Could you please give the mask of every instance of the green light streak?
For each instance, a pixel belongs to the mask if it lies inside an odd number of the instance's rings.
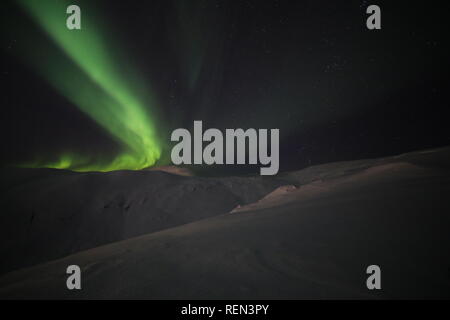
[[[62,65],[51,61],[33,61],[35,65],[50,83],[55,88],[81,110],[107,131],[117,141],[122,145],[124,150],[113,159],[108,161],[95,159],[70,152],[61,155],[57,161],[37,161],[27,166],[66,169],[77,171],[108,171],[124,169],[137,170],[154,165],[161,155],[161,147],[156,135],[155,116],[151,114],[147,106],[155,107],[155,102],[138,95],[142,80],[137,77],[131,77],[127,71],[126,82],[120,72],[112,53],[118,53],[116,49],[106,44],[105,37],[102,36],[91,11],[81,5],[82,25],[82,30],[69,30],[66,26],[66,7],[72,3],[66,1],[46,0],[19,0],[20,4],[68,57],[76,67],[65,64]]]

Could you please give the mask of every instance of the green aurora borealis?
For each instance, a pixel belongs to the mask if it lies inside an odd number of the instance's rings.
[[[391,155],[430,147],[448,145],[449,138],[447,88],[448,58],[442,12],[433,8],[385,3],[389,24],[381,32],[369,31],[365,25],[366,11],[362,1],[279,1],[163,0],[159,1],[67,0],[3,0],[1,53],[4,57],[0,74],[3,84],[1,130],[4,154],[0,162],[5,167],[56,168],[83,171],[140,170],[148,167],[170,165],[170,133],[177,128],[192,129],[193,121],[202,120],[205,128],[216,128],[222,131],[231,128],[280,128],[280,172],[295,170],[314,164]],[[255,173],[260,169],[249,166],[217,166],[197,165],[189,168],[199,175],[222,175]],[[67,30],[67,5],[77,4],[81,9],[81,30]],[[421,28],[411,28],[411,16],[415,20],[427,17]]]
[[[19,0],[20,4],[40,27],[72,63],[60,63],[53,61],[36,61],[31,53],[26,54],[31,63],[56,90],[106,131],[122,146],[122,150],[112,159],[99,159],[69,151],[60,155],[56,161],[41,160],[23,164],[24,167],[42,167],[74,170],[75,171],[108,171],[125,169],[136,170],[154,165],[161,155],[161,145],[156,135],[156,103],[149,85],[144,85],[141,77],[136,75],[135,70],[128,70],[125,81],[118,67],[117,54],[119,46],[114,46],[106,40],[98,24],[99,18],[89,14],[82,15],[82,30],[69,30],[66,26],[66,7],[72,3],[64,1],[53,1],[49,0],[39,1]]]

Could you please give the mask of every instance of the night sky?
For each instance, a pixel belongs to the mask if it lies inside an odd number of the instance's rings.
[[[192,128],[193,120],[202,120],[204,128],[280,128],[280,171],[293,170],[320,163],[391,155],[450,144],[450,128],[447,117],[449,104],[448,86],[449,56],[446,12],[441,2],[387,1],[219,1],[215,0],[193,1],[91,1],[71,1],[82,9],[82,32],[90,32],[89,24],[83,25],[84,17],[88,21],[94,15],[105,32],[104,42],[113,45],[114,69],[120,70],[121,83],[130,84],[153,102],[144,106],[150,110],[162,152],[157,164],[170,163],[170,134],[176,127]],[[45,69],[54,64],[54,77],[61,76],[68,84],[84,83],[82,74],[78,76],[66,55],[15,1],[2,1],[1,79],[2,83],[1,121],[2,165],[13,165],[37,159],[50,161],[66,151],[88,156],[91,160],[113,158],[124,147],[90,116],[80,110],[75,103],[47,80]],[[225,166],[196,169],[207,174],[256,173],[260,166]],[[380,5],[382,13],[382,29],[371,31],[366,28],[366,7],[371,4]],[[35,65],[46,66],[43,73],[38,71]],[[84,87],[80,86],[79,92],[83,97]],[[88,46],[84,55],[92,54]]]

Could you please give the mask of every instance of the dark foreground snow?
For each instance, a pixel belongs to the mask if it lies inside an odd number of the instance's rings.
[[[14,170],[6,173],[2,183],[1,254],[0,298],[220,298],[224,299],[339,298],[450,298],[450,147],[381,159],[334,163],[313,167],[272,178],[212,178],[182,177],[160,172],[75,173],[51,170]],[[366,289],[366,267],[372,264],[380,265],[382,273],[382,290],[374,292]],[[71,264],[80,265],[82,272],[82,291],[66,290],[66,267]]]

